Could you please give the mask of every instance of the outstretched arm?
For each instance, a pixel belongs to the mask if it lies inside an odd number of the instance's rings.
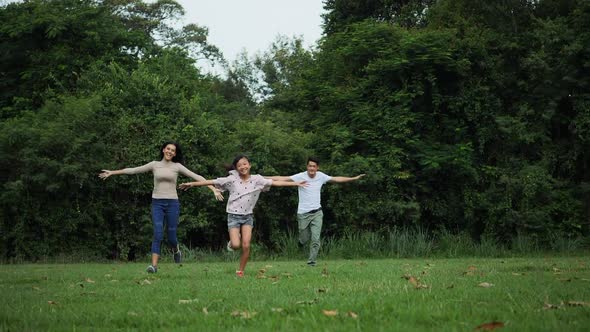
[[[332,179],[328,182],[333,183],[343,183],[355,181],[365,176],[367,174],[360,174],[360,175],[353,177],[332,177]]]
[[[265,178],[270,179],[274,181],[284,181],[293,182],[293,180],[288,176],[264,176]]]
[[[105,180],[112,175],[117,175],[124,174],[123,170],[102,170],[102,172],[98,175],[101,179]]]
[[[214,185],[213,180],[205,180],[203,181],[197,181],[193,182],[183,183],[179,185],[179,189],[185,190],[185,191],[192,187],[203,186],[212,186]]]
[[[105,180],[112,175],[114,175],[127,174],[127,175],[143,173],[150,171],[154,170],[153,169],[154,162],[149,163],[142,166],[131,168],[126,168],[119,170],[102,170],[102,172],[98,175],[101,179]]]
[[[186,176],[193,178],[194,180],[201,181],[206,181],[206,179],[202,176],[191,171],[181,164],[180,163],[179,168],[181,173]],[[212,185],[208,185],[208,187],[213,193],[217,201],[223,201],[224,198],[220,191]]]
[[[287,187],[285,186],[298,187],[307,187],[308,185],[309,184],[305,181],[303,181],[295,182],[291,180],[292,181],[273,180],[272,182],[272,186],[282,186]]]

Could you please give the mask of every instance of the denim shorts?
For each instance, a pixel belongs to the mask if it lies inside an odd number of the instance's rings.
[[[254,226],[254,221],[253,214],[244,215],[232,214],[228,214],[227,223],[228,221],[228,230],[232,228],[239,228],[244,225],[248,225],[252,227]]]

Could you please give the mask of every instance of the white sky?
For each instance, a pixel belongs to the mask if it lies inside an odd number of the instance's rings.
[[[278,35],[303,37],[305,47],[313,46],[321,36],[322,30],[321,26],[323,9],[323,0],[176,0],[185,8],[184,24],[194,23],[209,28],[209,43],[218,47],[229,62],[233,62],[241,51],[245,50],[251,56],[257,53],[266,51]]]

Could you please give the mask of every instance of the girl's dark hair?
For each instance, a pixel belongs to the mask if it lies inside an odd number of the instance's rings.
[[[232,168],[230,169],[236,169],[237,163],[242,159],[246,159],[249,163],[250,161],[250,160],[247,155],[242,154],[241,155],[237,155],[234,159],[231,165],[232,165]]]
[[[160,159],[158,160],[162,160],[164,158],[164,154],[163,151],[166,146],[171,144],[175,146],[176,150],[176,154],[173,158],[172,161],[178,163],[184,163],[184,158],[181,147],[177,142],[172,141],[168,141],[164,143],[163,143],[160,149]]]
[[[319,159],[317,157],[312,156],[308,157],[307,163],[307,165],[310,161],[316,163],[316,165],[320,166],[319,165]]]

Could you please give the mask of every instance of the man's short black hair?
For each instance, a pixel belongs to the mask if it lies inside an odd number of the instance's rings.
[[[315,163],[319,166],[320,162],[319,164],[319,158],[312,156],[310,157],[308,157],[307,162],[307,164],[311,161]]]

